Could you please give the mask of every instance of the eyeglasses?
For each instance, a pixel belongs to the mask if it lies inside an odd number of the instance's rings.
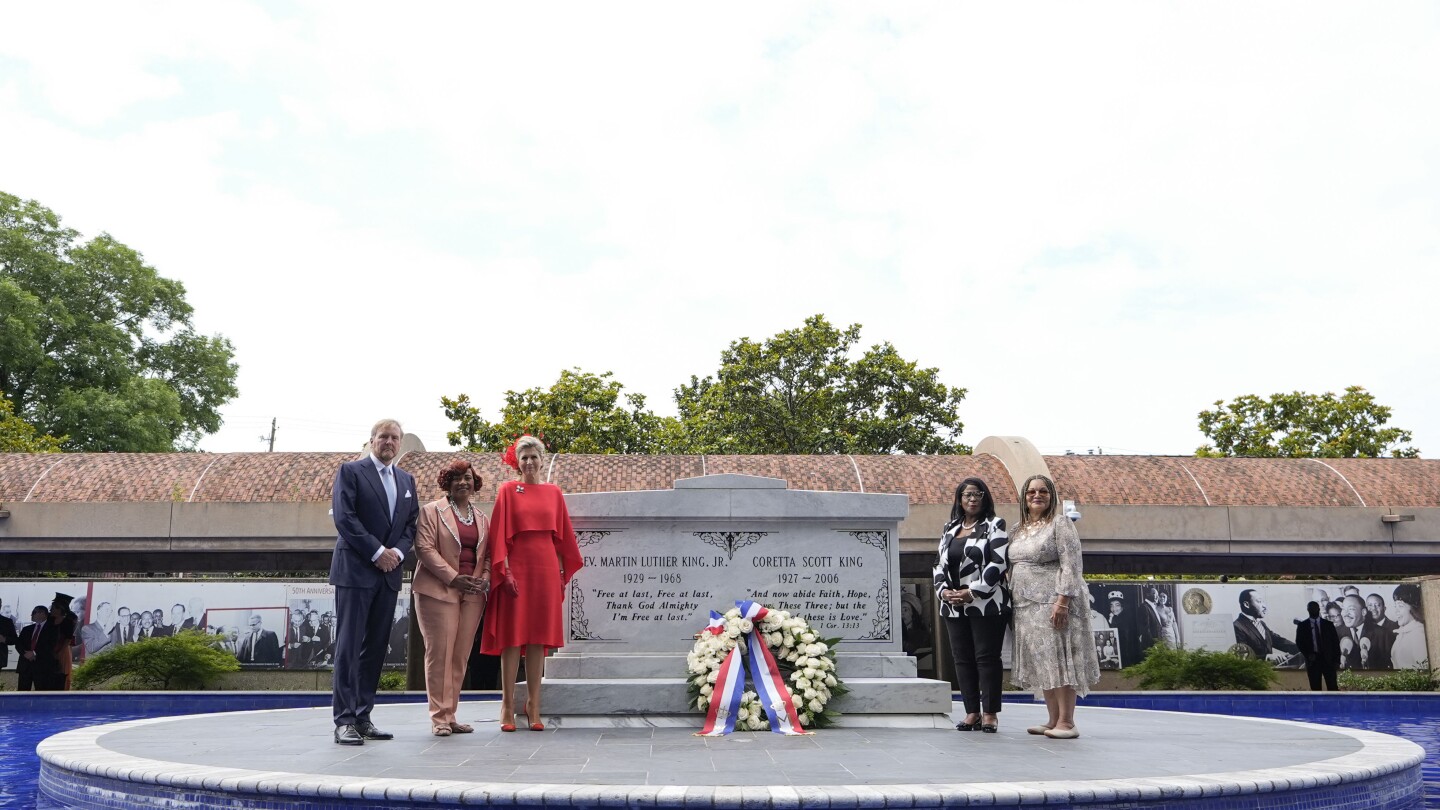
[[[972,491],[966,491],[961,494],[961,498],[967,500],[983,500],[984,496],[984,492]]]
[[[1026,495],[1031,497],[1039,495],[1049,498],[1049,491],[1046,489],[1040,489],[1036,490],[1032,489],[1033,490],[1027,490]]]

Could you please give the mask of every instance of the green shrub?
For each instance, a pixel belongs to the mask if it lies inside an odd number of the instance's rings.
[[[379,691],[401,691],[405,690],[407,684],[406,673],[402,671],[395,671],[391,670],[382,672],[378,686]]]
[[[220,637],[189,629],[167,637],[153,637],[114,647],[89,658],[73,672],[72,682],[75,689],[125,689],[158,690],[203,688],[220,674],[237,671],[241,668],[234,654],[222,648]]]
[[[1340,671],[1338,681],[1342,691],[1389,691],[1414,692],[1435,691],[1440,688],[1440,680],[1435,672],[1422,665],[1413,668],[1377,675],[1363,675],[1350,670]]]
[[[1169,690],[1265,690],[1278,680],[1270,663],[1263,659],[1246,659],[1228,652],[1174,649],[1164,644],[1156,644],[1149,648],[1143,661],[1122,671],[1124,675],[1138,679],[1137,686],[1142,689]]]

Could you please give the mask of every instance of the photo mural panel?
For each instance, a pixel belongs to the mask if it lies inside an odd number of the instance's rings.
[[[1101,669],[1119,669],[1139,663],[1152,645],[1162,641],[1173,647],[1183,646],[1177,614],[1173,607],[1175,600],[1175,584],[1166,582],[1115,582],[1095,581],[1088,583],[1091,622]]]
[[[1304,665],[1294,641],[1298,622],[1308,617],[1306,606],[1312,600],[1320,604],[1322,616],[1336,625],[1342,652],[1341,669],[1387,670],[1412,668],[1428,663],[1424,634],[1424,620],[1417,584],[1396,582],[1327,582],[1323,583],[1243,583],[1182,585],[1181,627],[1188,644],[1200,649],[1231,649],[1242,654],[1269,659],[1279,667],[1299,668]]]
[[[221,637],[221,646],[235,654],[244,669],[327,669],[332,666],[335,622],[334,587],[322,582],[163,580],[53,580],[29,581],[0,580],[0,615],[13,619],[17,633],[31,623],[30,616],[35,606],[48,606],[58,592],[72,596],[71,610],[79,617],[74,659],[77,664],[88,656],[145,638],[169,636],[180,630],[197,630]],[[399,595],[385,665],[404,665],[408,638],[410,585],[404,584]],[[16,656],[9,655],[5,668],[14,669]]]

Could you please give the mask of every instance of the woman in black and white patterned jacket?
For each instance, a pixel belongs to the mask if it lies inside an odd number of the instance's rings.
[[[983,480],[971,476],[957,486],[951,517],[940,539],[934,581],[940,611],[948,633],[957,676],[967,715],[956,727],[960,731],[980,730],[992,734],[998,730],[1003,674],[1000,653],[1011,611],[1011,596],[1006,583],[1008,538],[1004,520],[996,516],[993,496]]]

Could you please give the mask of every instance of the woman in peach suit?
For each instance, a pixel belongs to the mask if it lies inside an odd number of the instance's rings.
[[[414,548],[419,560],[411,588],[416,595],[416,615],[425,643],[424,669],[433,734],[439,736],[472,732],[474,728],[455,719],[460,693],[471,648],[486,605],[490,579],[490,564],[487,540],[489,520],[471,501],[482,480],[468,461],[460,459],[441,469],[438,484],[448,495],[424,505],[420,511]]]

